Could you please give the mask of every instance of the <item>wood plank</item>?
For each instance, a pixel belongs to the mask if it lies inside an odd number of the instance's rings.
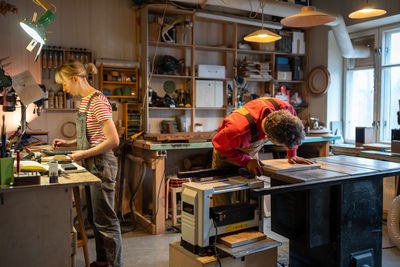
[[[220,242],[228,246],[229,247],[233,248],[247,244],[253,243],[257,241],[262,240],[267,238],[265,234],[257,231],[250,231],[246,232],[243,232],[236,234],[225,236],[219,239]]]
[[[236,259],[248,256],[252,254],[257,253],[275,248],[282,245],[281,243],[272,239],[268,238],[266,238],[266,239],[258,241],[254,243],[249,244],[233,248],[227,247],[226,245],[222,244],[216,244],[218,249],[223,251],[229,255]]]
[[[350,175],[369,174],[373,173],[377,173],[377,171],[375,170],[359,167],[351,166],[347,165],[343,165],[334,163],[328,163],[321,161],[319,162],[317,159],[317,163],[321,165],[321,169],[329,170],[337,172],[344,173]]]
[[[155,224],[156,229],[156,234],[161,234],[165,232],[165,175],[164,171],[165,171],[165,156],[158,156],[156,151],[154,151],[152,157],[155,164],[155,168],[152,172],[152,195],[153,193],[152,200],[153,221]]]
[[[379,171],[394,170],[400,169],[400,164],[392,162],[377,160],[370,159],[358,157],[354,157],[342,155],[337,155],[339,156],[335,156],[318,158],[318,161],[321,161],[329,163],[335,163],[339,164],[365,168],[371,169]]]
[[[306,165],[308,164],[290,164],[287,159],[276,159],[272,160],[265,160],[261,162],[264,163],[263,169],[267,172],[279,173],[283,173],[297,171],[313,169],[317,169],[321,167],[320,166],[319,164]]]
[[[181,132],[164,134],[158,133],[151,133],[145,134],[144,138],[145,140],[160,141],[176,141],[180,140],[180,141],[184,140],[197,139],[207,139],[205,140],[211,139],[215,136],[217,132],[213,131],[214,132]]]
[[[391,145],[389,144],[382,144],[378,143],[375,143],[371,144],[363,144],[364,149],[373,150],[384,152],[391,149]]]
[[[348,174],[329,170],[321,169],[310,169],[308,170],[300,171],[284,173],[284,179],[278,179],[289,183],[303,183],[311,181],[327,179],[332,178],[336,178],[349,176]]]

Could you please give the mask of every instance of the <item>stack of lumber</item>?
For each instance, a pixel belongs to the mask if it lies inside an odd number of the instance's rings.
[[[210,140],[215,136],[217,132],[213,131],[214,132],[181,132],[165,134],[157,133],[151,133],[145,134],[144,139],[146,140],[163,142],[168,141],[178,141],[199,140]]]
[[[270,74],[271,70],[270,69],[270,63],[268,62],[250,61],[246,59],[245,59],[239,63],[238,71],[238,75],[239,75],[245,78],[258,79],[264,79],[269,80],[273,77]]]

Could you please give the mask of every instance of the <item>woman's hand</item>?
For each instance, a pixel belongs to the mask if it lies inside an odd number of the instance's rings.
[[[75,161],[79,161],[83,159],[87,158],[85,150],[79,150],[77,151],[72,151],[72,153],[67,155],[68,156],[73,160]]]
[[[66,147],[70,146],[70,142],[66,140],[62,139],[54,139],[52,145],[53,148],[56,149],[57,149],[61,147]]]
[[[250,173],[257,176],[261,176],[263,173],[263,171],[262,166],[264,165],[260,160],[256,159],[253,159],[249,160],[246,166]]]
[[[290,157],[288,158],[288,162],[291,164],[305,164],[309,165],[313,164],[313,162],[307,159],[300,157],[294,156],[296,157]]]

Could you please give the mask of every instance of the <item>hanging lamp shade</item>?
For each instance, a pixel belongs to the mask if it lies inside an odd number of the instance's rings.
[[[255,42],[264,43],[273,42],[281,39],[282,37],[279,35],[265,29],[260,29],[262,30],[258,30],[244,37],[244,40],[250,42]]]
[[[55,16],[51,11],[47,10],[39,19],[37,22],[30,22],[25,19],[24,21],[20,22],[20,25],[29,36],[39,43],[43,45],[45,42],[45,32],[44,32],[48,25],[54,20]]]
[[[281,20],[281,24],[285,26],[292,27],[300,28],[305,27],[309,27],[323,25],[327,23],[332,22],[336,20],[336,18],[321,12],[315,11],[313,7],[311,6],[306,6],[301,8],[301,12],[297,14],[287,17]]]
[[[358,19],[369,18],[383,15],[387,13],[387,11],[382,9],[376,9],[370,6],[367,6],[359,10],[353,12],[349,14],[349,18],[356,19]]]

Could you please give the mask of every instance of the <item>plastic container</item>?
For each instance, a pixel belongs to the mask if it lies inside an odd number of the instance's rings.
[[[49,179],[50,183],[58,183],[58,162],[56,160],[52,160],[48,163],[49,167]]]

